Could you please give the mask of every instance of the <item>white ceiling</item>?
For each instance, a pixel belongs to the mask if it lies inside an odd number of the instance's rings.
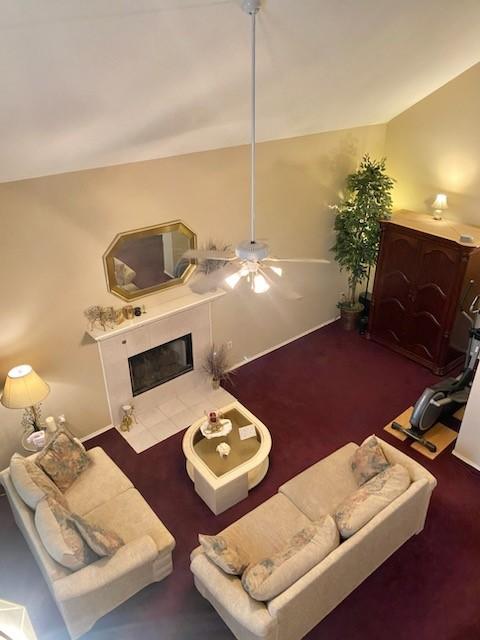
[[[2,0],[0,19],[0,181],[5,181],[186,153],[244,143],[249,139],[249,17],[241,11],[237,0]],[[266,0],[258,20],[258,136],[261,141],[387,121],[480,60],[480,1],[471,0]]]

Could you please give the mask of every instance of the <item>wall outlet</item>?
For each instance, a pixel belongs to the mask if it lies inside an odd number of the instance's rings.
[[[231,350],[233,347],[233,343],[230,339],[230,341],[227,341],[226,346],[227,350]]]

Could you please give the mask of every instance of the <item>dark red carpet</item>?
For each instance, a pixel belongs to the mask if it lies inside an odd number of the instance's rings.
[[[410,540],[357,589],[307,636],[311,640],[374,640],[389,636],[393,640],[479,640],[480,628],[480,474],[451,455],[449,449],[433,463],[382,431],[384,424],[414,402],[424,387],[436,378],[425,369],[357,335],[345,333],[334,323],[239,369],[231,392],[270,428],[273,444],[270,469],[264,481],[241,503],[216,518],[196,494],[185,472],[180,433],[137,456],[119,434],[112,430],[87,443],[91,446],[102,446],[131,479],[175,537],[174,573],[161,583],[152,585],[97,623],[86,638],[186,640],[194,639],[223,640],[234,638],[212,608],[195,590],[189,568],[189,552],[195,547],[198,532],[215,533],[275,493],[280,484],[350,440],[358,443],[374,431],[425,465],[438,479],[424,533]],[[1,498],[0,596],[27,604],[41,640],[68,638],[38,569],[11,517],[6,500]]]

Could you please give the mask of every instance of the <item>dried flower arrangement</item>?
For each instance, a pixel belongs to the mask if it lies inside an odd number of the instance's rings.
[[[206,353],[202,369],[212,378],[212,385],[214,388],[218,388],[222,380],[231,380],[231,374],[229,371],[229,363],[228,359],[227,348],[225,344],[220,345],[218,348],[213,344]]]
[[[112,328],[116,325],[121,323],[125,318],[122,309],[116,309],[113,307],[104,307],[97,305],[92,305],[84,311],[84,315],[87,319],[89,323],[89,329],[93,330],[96,326],[100,326],[104,331],[107,328]]]
[[[202,274],[209,274],[218,269],[226,265],[227,263],[220,260],[204,259],[199,262],[197,269],[198,272]],[[213,240],[209,240],[205,245],[204,250],[211,251],[229,251],[232,247],[229,245],[224,245]]]

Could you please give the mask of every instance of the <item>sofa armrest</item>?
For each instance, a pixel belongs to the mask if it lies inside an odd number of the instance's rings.
[[[437,481],[435,477],[420,464],[404,453],[376,436],[377,440],[380,444],[383,451],[388,461],[392,464],[400,464],[408,469],[412,481],[416,481],[425,478],[430,486],[431,492],[436,487]]]
[[[200,583],[214,599],[213,606],[217,603],[228,612],[231,618],[255,636],[264,637],[268,636],[276,622],[269,613],[265,604],[251,598],[244,589],[238,577],[225,574],[222,570],[209,560],[204,553],[195,553],[191,563],[191,571]]]
[[[112,557],[105,557],[83,568],[53,582],[53,588],[56,598],[60,601],[65,601],[81,597],[104,588],[120,578],[145,565],[152,564],[158,554],[157,546],[148,534],[124,544]]]

